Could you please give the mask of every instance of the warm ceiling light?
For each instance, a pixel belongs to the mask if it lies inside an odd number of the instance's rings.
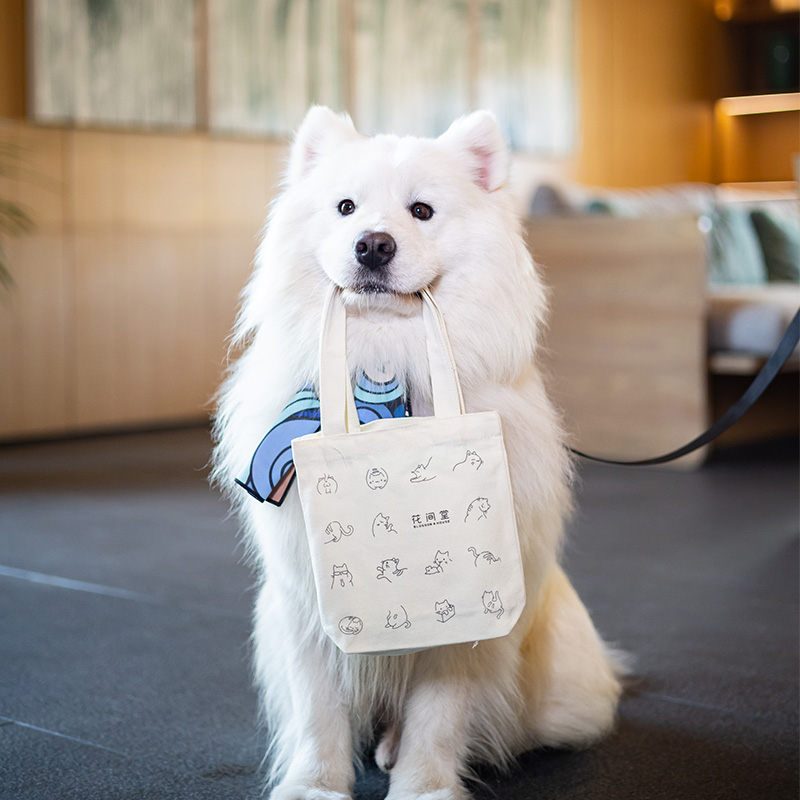
[[[767,7],[762,3],[748,3],[741,0],[714,0],[714,10],[717,18],[723,21],[729,21],[736,16],[740,16],[746,19],[763,19]],[[790,13],[800,11],[800,0],[769,0],[769,8],[775,13]]]
[[[800,0],[770,0],[770,4],[773,10],[780,12],[788,12],[800,10]]]
[[[718,101],[718,108],[721,112],[731,116],[792,111],[800,110],[800,92],[723,98]]]
[[[728,21],[732,18],[734,9],[732,0],[716,0],[714,7],[717,18],[723,21]]]

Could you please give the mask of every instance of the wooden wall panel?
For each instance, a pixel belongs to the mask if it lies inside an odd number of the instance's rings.
[[[122,370],[129,369],[125,347],[125,320],[129,299],[125,296],[124,285],[121,280],[125,267],[120,256],[120,238],[112,231],[94,231],[90,233],[78,233],[73,236],[75,267],[75,314],[70,323],[76,343],[71,364],[75,409],[71,424],[76,427],[108,425],[126,411],[129,400],[126,396]],[[87,408],[91,409],[87,420]]]
[[[82,428],[118,424],[139,424],[208,416],[210,401],[222,374],[226,340],[233,322],[239,294],[250,271],[269,197],[277,178],[271,165],[279,162],[277,146],[260,143],[220,142],[197,137],[156,137],[128,136],[96,165],[88,148],[86,170],[105,168],[116,179],[108,200],[115,212],[110,215],[107,232],[99,236],[81,222],[77,229],[76,325],[77,425]],[[99,198],[84,197],[76,205],[90,209],[110,192],[104,181],[94,182]],[[106,333],[107,315],[113,315],[113,335]]]
[[[286,148],[274,143],[219,140],[204,136],[150,135],[38,128],[21,123],[4,124],[0,134],[24,145],[28,168],[0,186],[3,195],[26,205],[38,225],[37,234],[9,242],[9,253],[17,286],[0,298],[0,439],[207,418],[211,399],[223,373],[227,340],[241,292],[250,270],[270,198],[276,188]]]
[[[228,343],[242,291],[250,274],[255,253],[256,239],[229,233],[212,237],[209,242],[210,259],[206,263],[207,276],[203,283],[206,289],[205,308],[206,319],[204,344],[206,385],[216,388],[219,374],[227,367]]]
[[[214,141],[212,147],[207,148],[204,165],[206,185],[204,194],[206,218],[215,230],[251,230],[258,233],[265,223],[268,202],[272,195],[272,190],[277,187],[283,170],[286,149],[280,145],[243,141]]]
[[[95,131],[70,131],[65,133],[68,141],[66,159],[67,181],[65,192],[74,228],[82,231],[113,230],[123,224],[124,195],[120,146],[124,140],[120,134]]]
[[[0,180],[0,196],[20,205],[36,222],[34,233],[18,239],[5,238],[3,243],[13,283],[9,288],[0,287],[0,437],[14,434],[35,435],[67,425],[72,413],[68,364],[73,344],[69,322],[72,315],[72,265],[71,250],[64,236],[65,214],[63,199],[64,172],[63,163],[63,137],[60,132],[33,130],[29,135],[16,124],[7,123],[0,126],[0,141],[3,147],[11,147],[15,153],[10,174]]]
[[[62,236],[38,233],[21,240],[10,241],[6,247],[9,260],[13,266],[14,284],[8,291],[0,289],[0,437],[16,434],[37,435],[66,427],[70,422],[71,408],[69,365],[72,348],[69,321],[72,311],[70,304],[70,266]]]
[[[575,176],[580,182],[610,186],[639,186],[691,180],[709,181],[712,173],[712,100],[717,96],[721,78],[721,31],[709,0],[580,0],[578,22],[581,146],[576,159]]]
[[[26,103],[25,98],[25,0],[3,0],[0,4],[0,118],[22,118],[25,114]]]
[[[196,136],[157,136],[141,134],[127,134],[119,144],[121,164],[122,221],[126,227],[135,230],[160,231],[199,230],[206,221],[204,207],[206,194],[205,161],[209,143],[207,139]]]

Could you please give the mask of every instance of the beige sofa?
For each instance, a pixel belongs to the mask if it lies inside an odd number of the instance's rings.
[[[638,460],[674,450],[694,438],[739,397],[773,348],[800,303],[800,283],[709,284],[711,251],[707,210],[695,204],[705,187],[691,187],[692,201],[683,213],[651,207],[644,215],[573,212],[531,216],[526,223],[529,246],[552,290],[552,315],[545,341],[545,355],[556,400],[562,408],[575,447],[599,456]],[[798,430],[797,372],[799,361],[796,352],[785,372],[754,409],[728,433],[723,443],[765,438]],[[689,468],[701,464],[708,455],[708,448],[677,461],[677,467]]]

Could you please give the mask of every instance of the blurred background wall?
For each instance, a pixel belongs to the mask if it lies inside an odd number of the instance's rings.
[[[686,181],[790,180],[790,153],[796,151],[798,113],[763,115],[747,124],[720,114],[717,101],[727,95],[766,90],[752,84],[749,24],[760,25],[767,1],[745,3],[745,13],[720,0],[583,0],[531,4],[485,0],[441,3],[439,10],[453,26],[425,39],[432,23],[423,19],[397,42],[391,15],[416,6],[411,0],[302,2],[308,22],[296,30],[298,3],[182,0],[188,33],[162,51],[149,51],[150,70],[185,74],[170,90],[176,99],[165,113],[141,98],[115,119],[91,109],[146,82],[144,75],[131,77],[116,63],[114,46],[81,52],[87,36],[104,37],[134,4],[111,0],[80,0],[87,24],[107,27],[48,34],[45,10],[71,20],[71,1],[0,0],[0,199],[22,207],[36,225],[26,236],[0,238],[12,283],[0,291],[0,439],[204,419],[225,362],[225,342],[286,153],[286,132],[296,125],[309,101],[322,100],[351,111],[365,130],[404,127],[435,135],[446,125],[425,109],[439,106],[436,97],[456,97],[446,111],[494,105],[515,147],[515,188],[524,211],[533,185],[548,176],[608,187],[632,187]],[[72,97],[73,75],[99,82],[95,97]],[[394,99],[416,85],[429,106]],[[178,12],[160,23],[167,42],[182,18]],[[444,73],[429,59],[419,40],[436,48]],[[153,43],[146,36],[125,45],[135,54]],[[269,26],[283,13],[279,37]],[[547,11],[531,22],[530,9]],[[260,10],[248,26],[248,8]]]

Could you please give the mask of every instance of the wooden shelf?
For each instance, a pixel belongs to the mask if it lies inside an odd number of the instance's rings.
[[[800,0],[716,0],[714,4],[715,15],[723,22],[753,22],[772,21],[776,19],[780,19],[800,11]]]
[[[709,370],[712,374],[725,375],[756,375],[764,365],[767,359],[760,355],[735,352],[720,352],[712,354],[709,358]],[[787,362],[782,369],[782,373],[800,371],[800,357],[796,352]]]
[[[800,148],[798,133],[800,126],[800,92],[721,98],[715,105],[716,183],[763,182],[789,182],[793,177],[793,162]]]
[[[798,181],[760,181],[730,182],[717,184],[721,189],[740,190],[746,190],[750,192],[762,192],[766,194],[773,195],[780,193],[798,195]]]
[[[733,116],[745,116],[759,114],[767,114],[796,111],[800,111],[800,92],[786,92],[782,93],[748,95],[722,98],[717,101],[716,107],[717,113]]]

